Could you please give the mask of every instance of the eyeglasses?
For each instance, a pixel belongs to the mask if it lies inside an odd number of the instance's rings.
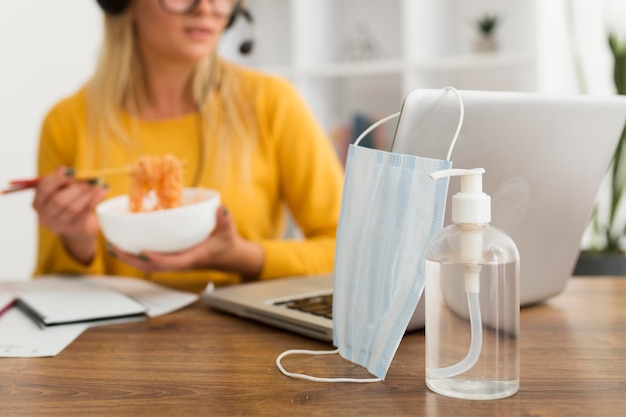
[[[174,14],[187,14],[192,12],[202,0],[159,0],[159,4],[164,11]],[[240,0],[211,0],[211,1],[215,15],[222,17],[227,17],[231,16],[234,10],[238,7]]]

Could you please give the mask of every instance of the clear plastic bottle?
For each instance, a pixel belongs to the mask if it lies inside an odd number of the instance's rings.
[[[515,394],[519,388],[519,252],[511,238],[497,228],[490,226],[490,197],[482,192],[482,168],[471,170],[451,169],[432,174],[433,178],[461,175],[461,192],[454,195],[452,203],[452,225],[445,227],[430,241],[426,254],[425,330],[426,336],[426,384],[432,391],[451,397],[480,400],[504,398]]]

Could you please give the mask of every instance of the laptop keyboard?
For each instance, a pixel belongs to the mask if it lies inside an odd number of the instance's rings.
[[[320,295],[307,297],[274,303],[275,305],[284,306],[288,308],[293,309],[332,319],[332,294],[324,294]]]

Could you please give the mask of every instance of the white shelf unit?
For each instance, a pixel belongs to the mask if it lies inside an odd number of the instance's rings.
[[[299,90],[327,131],[347,122],[358,111],[378,118],[399,111],[404,95],[416,88],[441,88],[449,85],[464,89],[531,91],[536,89],[535,0],[514,1],[505,0],[247,0],[255,20],[253,31],[239,21],[233,32],[255,37],[255,51],[247,58],[233,57],[245,64],[289,78]],[[494,53],[475,53],[472,48],[477,32],[475,27],[476,19],[487,13],[500,16],[497,34],[499,49]],[[364,46],[373,46],[375,56],[347,59],[345,55],[364,55],[371,50]]]

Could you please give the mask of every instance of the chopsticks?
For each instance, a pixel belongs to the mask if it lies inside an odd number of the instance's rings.
[[[6,194],[28,189],[36,187],[36,186],[39,181],[38,177],[32,179],[26,179],[10,181],[9,183],[9,187],[1,191],[0,190],[0,194]]]
[[[98,170],[89,170],[78,172],[73,176],[74,179],[80,181],[96,181],[101,177],[125,174],[130,174],[133,170],[133,165],[128,165],[129,166],[102,169]],[[42,178],[43,177],[37,177],[33,178],[19,179],[9,181],[9,186],[5,189],[0,191],[0,194],[7,194],[28,189],[35,188]]]
[[[120,167],[108,168],[96,170],[89,170],[77,172],[74,176],[75,179],[80,180],[86,180],[109,176],[119,175],[124,174],[130,174],[135,168],[135,164],[131,164],[124,166]]]

